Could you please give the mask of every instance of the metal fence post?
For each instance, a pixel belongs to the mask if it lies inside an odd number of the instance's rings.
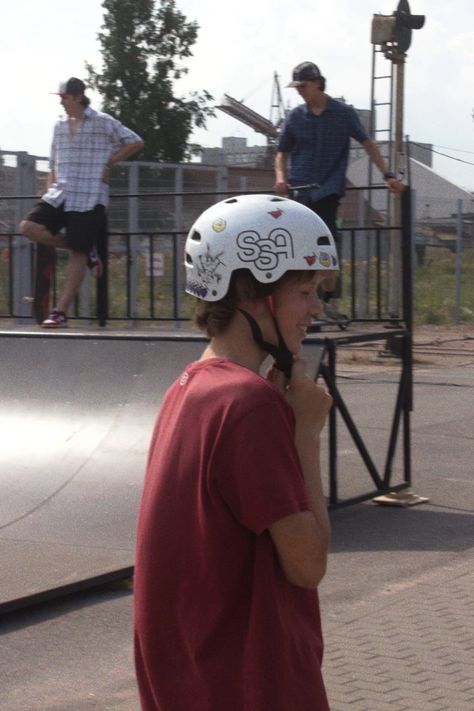
[[[133,318],[138,317],[137,310],[138,276],[137,272],[138,264],[138,238],[137,236],[139,219],[138,208],[138,198],[134,197],[128,197],[128,232],[130,235],[130,253],[131,267],[129,270],[130,310]],[[139,190],[139,177],[138,173],[139,165],[135,162],[128,163],[128,191],[130,195],[137,195]]]
[[[102,239],[99,239],[97,246],[97,250],[103,266],[103,272],[101,277],[97,281],[96,293],[97,297],[97,315],[100,328],[107,326],[108,312],[108,231],[104,224]]]
[[[456,325],[460,321],[461,303],[461,270],[462,248],[463,214],[462,216],[463,206],[462,198],[457,201],[457,212],[456,235],[456,246],[455,269],[455,304],[454,317]]]
[[[13,296],[14,314],[21,318],[28,317],[31,313],[31,305],[24,302],[24,298],[32,296],[31,270],[31,252],[30,243],[25,237],[17,236],[13,238],[13,255],[14,273]],[[36,162],[35,157],[30,155],[26,152],[17,152],[15,179],[15,190],[17,195],[34,195],[36,191]],[[33,204],[33,199],[24,198],[16,201],[15,210],[15,230],[17,230],[20,222]]]
[[[411,187],[406,187],[401,196],[400,200],[401,222],[401,242],[403,254],[402,282],[403,298],[403,319],[410,334],[412,333],[413,325],[413,278],[412,255],[412,218]]]
[[[90,317],[90,295],[89,282],[88,278],[85,278],[82,283],[79,290],[80,298],[80,316],[89,319]]]
[[[368,246],[368,242],[369,238],[367,233],[355,233],[355,257],[357,272],[357,287],[356,310],[357,315],[360,319],[366,317],[368,313],[368,278],[370,266],[370,256]],[[363,191],[357,191],[357,204],[358,224],[362,227],[366,226],[365,216],[364,197]]]
[[[177,194],[174,199],[175,201],[175,234],[173,238],[174,243],[173,254],[174,284],[175,284],[174,295],[174,318],[179,319],[181,315],[182,295],[183,292],[181,275],[182,271],[182,260],[181,256],[184,252],[185,237],[181,234],[184,230],[183,207],[183,197],[182,195],[184,186],[183,175],[183,166],[179,165],[175,169],[175,191]]]

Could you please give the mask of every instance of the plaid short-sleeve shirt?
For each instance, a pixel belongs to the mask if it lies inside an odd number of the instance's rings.
[[[316,115],[304,104],[298,106],[289,113],[279,139],[278,151],[290,154],[289,183],[295,185],[318,183],[321,187],[311,191],[310,200],[316,201],[330,195],[343,195],[345,191],[345,178],[347,167],[350,142],[350,137],[361,143],[369,138],[359,119],[355,110],[350,106],[328,97],[326,108],[320,115]]]
[[[108,185],[102,182],[103,171],[109,158],[125,144],[140,142],[142,139],[134,132],[109,115],[86,107],[81,124],[73,134],[70,130],[68,117],[64,116],[55,124],[51,151],[50,166],[55,174],[56,180],[43,196],[43,200],[56,207],[64,203],[64,210],[83,212],[93,209],[97,204],[108,205],[109,195]]]

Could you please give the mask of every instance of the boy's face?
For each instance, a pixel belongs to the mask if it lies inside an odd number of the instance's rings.
[[[317,293],[318,287],[328,272],[315,270],[310,279],[302,281],[298,280],[286,282],[278,287],[274,293],[274,299],[275,315],[283,338],[290,351],[295,355],[300,351],[302,342],[313,319],[322,313],[323,308]]]
[[[305,102],[310,102],[315,99],[321,95],[320,80],[311,80],[309,81],[302,82],[296,87],[296,90]]]
[[[63,93],[60,96],[60,102],[64,109],[67,114],[70,115],[74,113],[80,105],[82,99],[82,95],[75,95]]]

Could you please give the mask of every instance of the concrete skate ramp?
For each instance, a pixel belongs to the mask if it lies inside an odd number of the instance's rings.
[[[95,336],[32,333],[24,336],[11,333],[0,338],[0,611],[6,611],[41,598],[45,592],[78,587],[86,580],[128,568],[133,565],[134,531],[151,430],[164,391],[182,368],[203,350],[202,338],[179,336],[175,338]]]

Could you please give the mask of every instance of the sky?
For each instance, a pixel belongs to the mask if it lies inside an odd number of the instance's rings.
[[[296,5],[285,0],[242,0],[227,3],[220,0],[176,0],[176,6],[188,19],[197,21],[200,28],[192,57],[187,60],[188,73],[175,87],[176,95],[207,89],[218,104],[225,92],[266,117],[270,118],[274,73],[279,77],[285,106],[294,108],[300,101],[295,89],[286,88],[294,65],[307,60],[315,62],[327,80],[327,92],[362,110],[370,108],[372,61],[371,27],[373,14],[392,15],[399,0],[335,0],[323,3],[317,0],[300,0]],[[103,23],[102,0],[49,0],[48,4],[35,0],[0,0],[2,35],[0,46],[0,65],[2,69],[2,110],[0,114],[0,149],[6,151],[24,151],[41,156],[48,156],[53,124],[60,112],[58,97],[49,93],[56,91],[59,81],[70,76],[85,77],[85,61],[100,69],[101,57],[97,35]],[[410,0],[411,13],[426,15],[425,27],[413,32],[405,69],[404,134],[414,141],[433,144],[435,152],[433,169],[461,187],[474,191],[474,5],[471,0]],[[219,146],[224,136],[246,137],[248,145],[261,145],[266,139],[219,110],[208,122],[206,130],[195,131],[190,140],[205,146]],[[379,54],[377,68],[384,74],[390,72],[390,63]],[[100,108],[100,97],[89,91],[94,107]],[[382,80],[377,82],[379,100],[384,100]],[[379,109],[379,127],[385,123],[385,115]]]

